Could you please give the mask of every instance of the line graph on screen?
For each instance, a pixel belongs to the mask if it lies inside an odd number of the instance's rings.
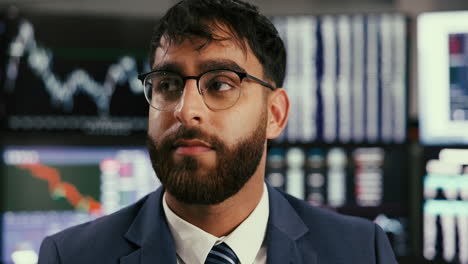
[[[89,72],[82,68],[78,68],[68,73],[62,81],[58,74],[54,72],[52,67],[54,56],[51,50],[38,44],[35,35],[35,31],[33,25],[25,19],[19,23],[17,35],[12,40],[8,48],[4,88],[6,92],[12,92],[15,88],[15,83],[20,74],[19,67],[23,58],[26,60],[27,65],[36,76],[41,80],[44,87],[51,99],[51,104],[61,108],[64,112],[69,112],[73,109],[74,101],[74,96],[79,93],[84,94],[90,98],[96,105],[99,116],[105,116],[109,114],[110,108],[110,101],[118,85],[128,85],[131,92],[136,95],[143,94],[143,88],[141,83],[138,79],[138,72],[137,61],[134,57],[122,55],[118,61],[108,66],[104,80],[101,82],[95,79]]]
[[[22,164],[17,166],[22,169],[28,170],[31,172],[31,176],[44,181],[48,183],[49,190],[51,197],[55,200],[64,199],[76,209],[90,213],[99,213],[101,209],[101,204],[90,196],[84,195],[80,193],[76,186],[68,182],[62,181],[60,173],[57,169],[41,164]]]

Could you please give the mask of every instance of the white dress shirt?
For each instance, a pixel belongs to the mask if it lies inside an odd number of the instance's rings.
[[[178,264],[203,264],[213,246],[225,242],[236,254],[240,261],[240,264],[266,264],[267,250],[266,252],[265,236],[269,214],[269,207],[268,190],[264,183],[263,192],[260,202],[248,217],[233,231],[229,235],[218,238],[191,224],[176,215],[168,206],[166,200],[166,193],[163,197],[163,207],[170,230],[174,239],[176,250]]]

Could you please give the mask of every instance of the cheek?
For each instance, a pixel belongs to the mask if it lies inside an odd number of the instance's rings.
[[[224,139],[225,143],[229,143],[229,145],[231,145],[237,141],[243,134],[243,130],[246,128],[242,122],[242,119],[240,115],[236,112],[235,112],[222,118],[222,124],[221,124],[216,125],[221,129],[217,133],[216,129],[211,132]]]
[[[244,107],[234,110],[229,116],[224,118],[223,121],[225,121],[224,127],[226,128],[223,137],[231,142],[228,143],[236,143],[240,140],[245,138],[251,135],[258,127],[260,125],[262,113],[263,109],[258,105],[254,105],[250,104],[249,107]]]
[[[162,134],[168,130],[173,122],[172,120],[173,120],[172,114],[168,112],[162,112],[155,110],[150,110],[149,112],[148,125],[148,134],[154,138],[155,139],[159,138]]]

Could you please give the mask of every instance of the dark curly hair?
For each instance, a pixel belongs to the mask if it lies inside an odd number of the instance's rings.
[[[150,62],[152,66],[154,62],[155,51],[160,45],[160,41],[163,36],[168,40],[170,45],[174,43],[179,44],[185,40],[195,36],[200,37],[207,40],[198,48],[202,49],[207,44],[212,41],[226,40],[213,32],[221,32],[225,33],[242,48],[245,53],[247,50],[246,41],[263,67],[265,77],[275,83],[277,87],[282,87],[285,75],[286,61],[286,52],[283,43],[274,26],[268,18],[258,12],[258,8],[251,4],[237,0],[184,0],[171,7],[167,12],[158,22],[155,27],[151,40],[150,55]]]

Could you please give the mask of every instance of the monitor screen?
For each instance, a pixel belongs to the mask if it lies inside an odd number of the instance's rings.
[[[299,142],[354,143],[402,143],[406,141],[407,113],[407,87],[406,83],[407,63],[407,55],[406,18],[400,14],[357,14],[352,15],[299,16],[283,17],[275,17],[273,21],[285,45],[287,53],[287,71],[283,86],[287,91],[291,101],[288,125],[282,137],[276,141]]]
[[[428,260],[438,261],[441,263],[468,263],[468,153],[468,149],[458,148],[444,148],[433,147],[425,149],[424,153],[425,157],[425,174],[423,180],[423,255]]]
[[[53,147],[35,146],[7,146],[2,153],[3,161],[2,170],[0,207],[2,216],[2,252],[3,260],[7,263],[20,263],[18,259],[37,256],[40,244],[43,238],[67,227],[88,221],[113,212],[135,202],[158,187],[159,183],[155,175],[145,148],[141,147],[103,147],[83,146],[77,147],[57,146]]]
[[[267,157],[266,180],[273,186],[278,187],[300,199],[305,200],[312,204],[345,214],[363,217],[376,222],[388,233],[396,256],[405,256],[409,254],[409,247],[408,180],[408,149],[404,146],[361,146],[329,146],[325,145],[309,147],[304,146],[274,147],[270,148]]]
[[[418,29],[419,105],[420,134],[422,143],[426,145],[464,145],[468,144],[468,98],[468,23],[468,12],[464,11],[451,12],[428,13],[418,16]]]
[[[5,77],[1,84],[4,97],[6,116],[3,126],[9,131],[31,131],[36,132],[55,131],[60,132],[64,131],[95,135],[124,135],[144,133],[146,131],[148,106],[138,74],[149,71],[149,46],[154,20],[148,20],[113,17],[101,17],[70,15],[65,16],[40,14],[23,14],[9,19],[6,48],[5,67],[1,67]]]

